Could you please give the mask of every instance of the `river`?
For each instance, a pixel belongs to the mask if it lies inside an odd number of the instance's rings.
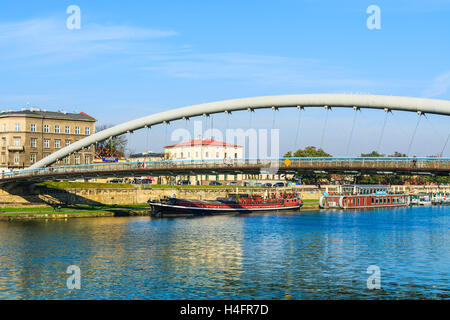
[[[0,299],[420,299],[450,299],[450,207],[412,207],[404,208],[357,211],[309,211],[292,213],[176,218],[124,217],[0,222]],[[81,289],[69,289],[67,267],[74,265],[79,267]],[[367,271],[370,265],[379,269],[379,289],[368,289],[367,280],[372,274]]]

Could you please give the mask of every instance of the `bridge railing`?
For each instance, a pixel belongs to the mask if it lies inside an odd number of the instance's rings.
[[[66,166],[16,170],[1,173],[1,178],[6,179],[25,177],[31,177],[43,175],[62,174],[69,174],[79,172],[126,171],[158,169],[182,168],[186,167],[194,169],[199,168],[223,167],[226,166],[232,167],[257,165],[269,167],[275,165],[282,167],[286,167],[285,162],[286,158],[267,158],[263,159],[213,159],[191,160],[166,160],[156,161],[112,163],[104,163]],[[418,157],[291,157],[289,166],[308,165],[312,166],[319,163],[326,167],[329,165],[336,165],[352,167],[356,165],[365,164],[384,164],[389,163],[393,166],[404,166],[407,164],[412,167],[420,168],[425,166],[428,168],[436,168],[450,164],[450,158]]]

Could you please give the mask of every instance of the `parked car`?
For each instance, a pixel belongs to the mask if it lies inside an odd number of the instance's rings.
[[[243,182],[243,186],[246,187],[247,187],[251,186],[251,182]]]
[[[109,183],[122,183],[122,179],[112,179],[107,182]]]
[[[278,187],[276,188],[281,187],[285,187],[285,183],[281,182],[276,182],[278,183],[274,183],[273,186],[274,187]]]
[[[141,182],[141,184],[152,184],[152,180],[150,179],[142,179]]]
[[[233,182],[230,182],[226,185],[231,186],[238,186],[238,183],[235,181],[231,181]]]
[[[177,183],[180,185],[189,185],[192,183],[188,180],[181,180]]]
[[[253,186],[258,187],[262,187],[262,183],[257,182],[253,184],[255,185]]]
[[[211,186],[215,185],[218,186],[223,185],[219,182],[215,181],[212,181],[208,184]]]
[[[263,184],[263,187],[272,187],[272,184],[270,183],[267,183]]]

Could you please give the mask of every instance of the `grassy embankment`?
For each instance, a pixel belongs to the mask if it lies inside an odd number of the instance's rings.
[[[95,215],[113,213],[125,213],[138,212],[148,210],[148,205],[145,203],[136,205],[99,205],[95,206],[81,205],[76,205],[67,207],[63,207],[58,210],[56,210],[50,206],[28,207],[14,207],[0,208],[0,217],[5,216],[30,215],[66,215],[89,214]],[[237,187],[231,186],[207,186],[185,185],[144,185],[101,183],[71,182],[61,181],[62,182],[49,181],[37,184],[38,187],[43,187],[55,189],[73,189],[110,188],[110,189],[123,188],[140,188],[171,189],[204,189],[209,188],[221,189],[229,188],[234,189]],[[313,206],[318,204],[318,199],[304,199],[303,201],[305,206]],[[249,188],[265,190],[267,188],[259,187],[238,187],[241,189]]]

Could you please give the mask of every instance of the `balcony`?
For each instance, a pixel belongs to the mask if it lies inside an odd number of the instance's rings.
[[[24,146],[8,146],[8,151],[19,152],[25,151],[24,150]]]

